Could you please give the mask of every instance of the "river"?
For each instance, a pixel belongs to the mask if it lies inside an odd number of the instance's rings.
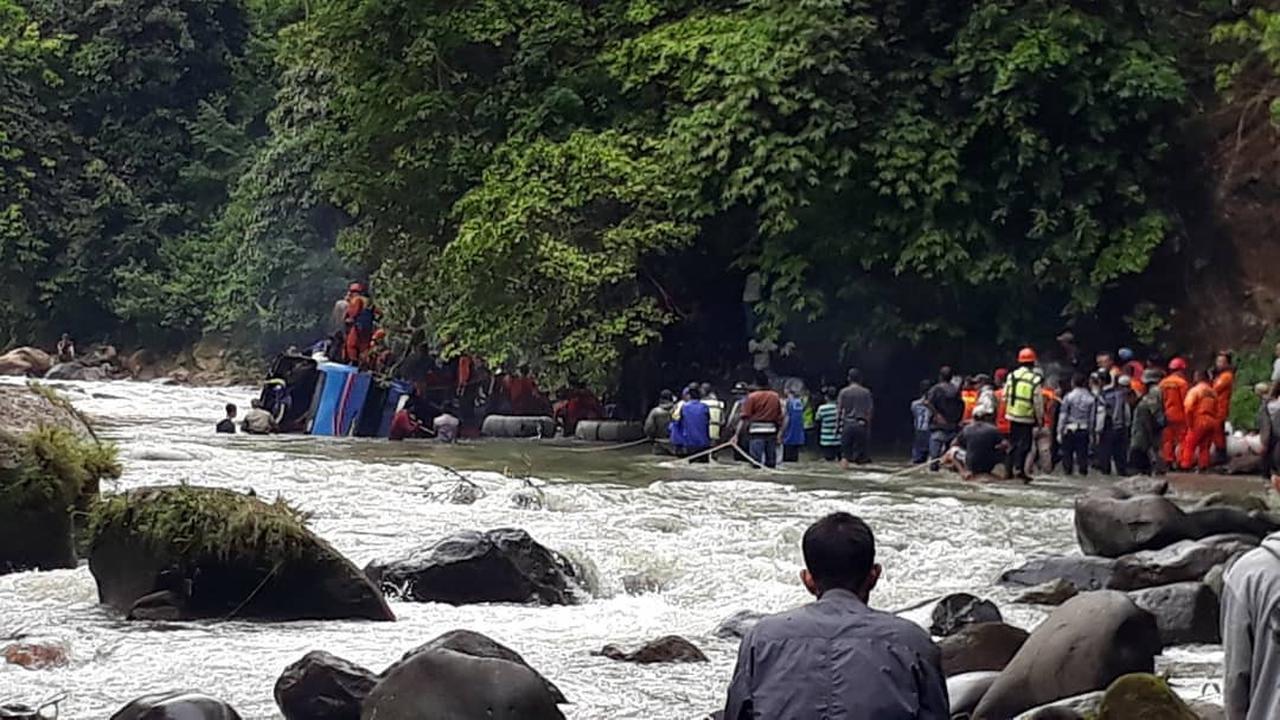
[[[871,602],[883,609],[897,609],[955,590],[992,597],[1013,623],[1030,629],[1045,616],[1040,609],[1008,604],[1011,593],[992,584],[998,574],[1036,552],[1076,552],[1069,502],[1080,486],[1052,481],[1028,488],[970,486],[951,478],[892,478],[882,473],[839,474],[833,467],[802,463],[770,476],[735,465],[685,467],[636,451],[587,452],[530,441],[487,441],[444,448],[435,444],[297,437],[219,437],[211,431],[226,401],[247,406],[250,389],[196,389],[137,383],[64,383],[57,386],[119,446],[125,474],[109,491],[182,482],[278,495],[313,515],[309,526],[359,566],[377,558],[394,558],[457,530],[519,527],[582,564],[591,580],[593,599],[573,608],[496,605],[457,607],[392,601],[396,623],[332,622],[258,623],[252,622],[128,623],[97,605],[95,581],[85,565],[74,570],[0,575],[0,639],[18,633],[63,642],[72,658],[66,667],[38,671],[0,664],[0,699],[32,702],[61,694],[60,718],[106,718],[135,696],[167,689],[195,689],[226,699],[247,718],[280,718],[271,694],[281,669],[311,649],[323,649],[378,671],[408,650],[452,628],[473,628],[510,646],[561,687],[573,704],[564,708],[569,718],[697,719],[722,704],[737,646],[712,634],[720,620],[737,610],[779,611],[807,600],[798,580],[800,536],[809,522],[826,513],[842,509],[865,517],[875,530],[885,574]],[[711,663],[636,667],[591,655],[608,642],[631,646],[674,632],[701,646]],[[1214,647],[1168,649],[1162,663],[1183,695],[1210,696],[1222,653]],[[471,506],[449,505],[432,492],[456,480],[447,466],[463,473],[486,492]],[[649,576],[658,590],[633,596],[624,590],[622,577],[638,574]],[[927,625],[928,606],[905,615]]]

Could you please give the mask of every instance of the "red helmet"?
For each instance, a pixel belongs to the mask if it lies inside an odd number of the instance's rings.
[[[1180,357],[1174,357],[1169,363],[1169,371],[1185,371],[1188,366],[1186,360]]]
[[[1020,363],[1033,363],[1037,361],[1037,355],[1034,349],[1030,347],[1025,347],[1018,352],[1017,361]]]
[[[366,292],[366,286],[362,283],[358,282],[354,282],[349,285],[348,292],[362,293]]]

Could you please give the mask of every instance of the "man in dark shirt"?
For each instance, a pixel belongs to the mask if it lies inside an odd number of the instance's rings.
[[[945,720],[951,716],[940,652],[927,633],[914,623],[867,607],[868,599],[882,572],[874,560],[875,546],[871,530],[861,519],[841,511],[820,519],[807,530],[801,543],[806,566],[800,579],[818,601],[762,620],[743,637],[723,720],[809,720],[826,717],[850,720]]]
[[[862,378],[860,370],[854,368],[849,370],[847,375],[849,384],[840,391],[837,400],[837,416],[840,429],[841,453],[841,468],[847,470],[850,462],[865,464],[871,462],[868,451],[870,424],[873,416],[874,404],[872,393],[860,383]]]
[[[1006,443],[1004,437],[986,415],[975,415],[974,422],[962,429],[955,440],[951,458],[964,479],[968,480],[978,476],[991,476],[998,462],[1003,459],[1003,450]]]
[[[926,399],[932,413],[930,445],[930,458],[936,461],[930,467],[936,472],[940,467],[938,461],[947,450],[955,438],[964,414],[964,404],[959,385],[953,382],[953,370],[948,366],[943,366],[939,373],[939,381],[930,389]]]
[[[226,417],[216,425],[216,432],[220,434],[235,434],[236,430],[235,420],[237,415],[237,406],[232,403],[228,403],[225,407]]]

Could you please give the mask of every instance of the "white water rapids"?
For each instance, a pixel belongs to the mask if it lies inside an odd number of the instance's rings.
[[[246,718],[279,718],[271,690],[282,669],[311,649],[323,649],[379,672],[403,653],[452,628],[480,630],[516,650],[564,691],[573,704],[564,707],[568,718],[695,719],[722,705],[738,644],[712,636],[719,621],[739,609],[777,611],[807,601],[798,580],[800,535],[811,521],[830,511],[845,510],[864,516],[875,530],[885,574],[871,604],[890,610],[959,590],[997,600],[1008,621],[1030,629],[1044,617],[1040,609],[1009,604],[1011,593],[992,584],[1000,572],[1039,552],[1076,552],[1069,501],[1079,487],[1051,483],[1033,488],[973,487],[952,478],[889,478],[882,474],[841,475],[829,466],[802,463],[770,476],[738,466],[682,467],[636,451],[578,453],[536,442],[483,442],[446,448],[432,444],[302,437],[257,438],[216,436],[212,431],[226,401],[248,406],[249,389],[189,389],[137,383],[65,383],[57,386],[119,446],[125,473],[113,490],[185,482],[281,496],[312,515],[311,528],[360,566],[375,558],[395,558],[458,530],[519,527],[585,566],[595,585],[591,601],[573,607],[391,603],[398,622],[254,622],[128,623],[97,605],[96,585],[85,564],[75,570],[0,575],[0,639],[20,633],[65,644],[71,657],[67,666],[43,671],[0,664],[0,700],[35,702],[62,693],[60,718],[106,718],[138,695],[169,689],[195,689],[229,701]],[[631,647],[666,634],[681,634],[705,650],[710,664],[635,666],[591,655],[609,642]],[[1222,654],[1214,647],[1168,649],[1163,662],[1183,695],[1198,697],[1217,672]],[[485,490],[486,496],[471,506],[450,505],[430,495],[431,485],[453,480],[440,464],[457,468]],[[639,572],[655,580],[660,589],[635,596],[624,592],[622,578]],[[545,508],[517,508],[515,497],[528,493],[525,476],[541,487]],[[930,605],[906,615],[927,625]]]

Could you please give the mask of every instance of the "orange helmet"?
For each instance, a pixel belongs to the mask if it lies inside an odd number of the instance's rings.
[[[1186,370],[1188,366],[1186,360],[1180,357],[1175,357],[1169,362],[1169,371],[1182,371]]]
[[[1020,363],[1033,363],[1037,361],[1037,355],[1034,349],[1030,347],[1025,347],[1020,350],[1017,357],[1017,361]]]

